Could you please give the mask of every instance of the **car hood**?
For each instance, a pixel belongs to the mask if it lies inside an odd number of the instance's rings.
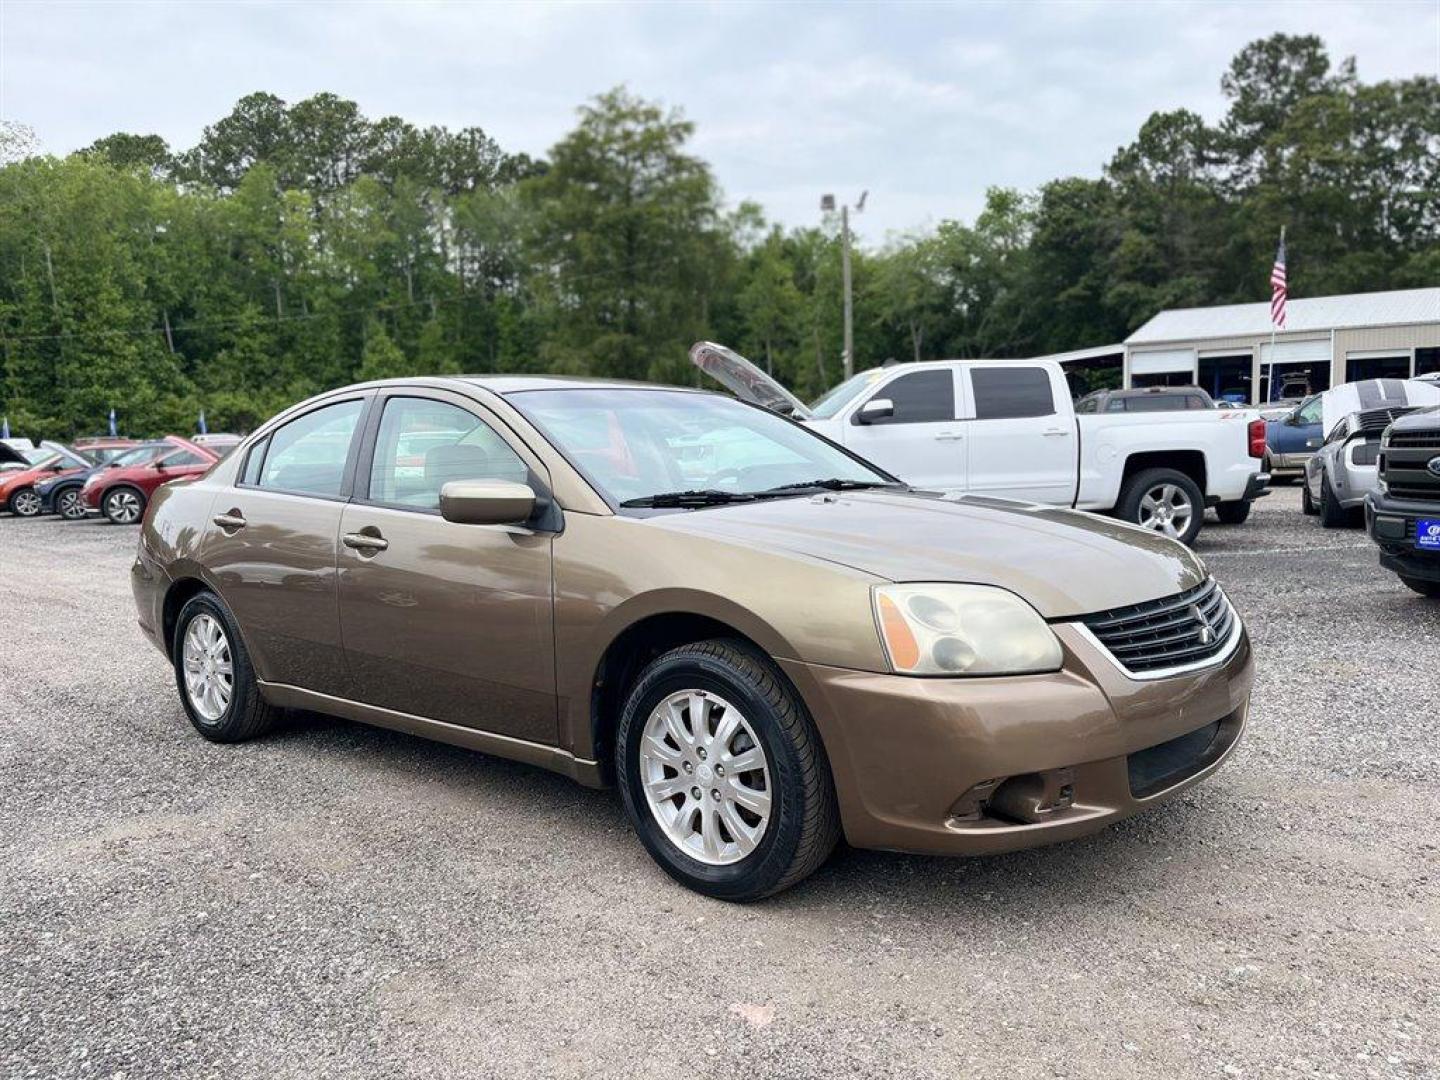
[[[977,496],[953,496],[914,492],[861,491],[737,504],[648,518],[657,527],[773,550],[783,550],[847,566],[892,581],[940,581],[997,585],[1020,595],[1047,618],[1064,618],[1170,596],[1201,583],[1207,574],[1200,560],[1179,543],[1120,522],[1085,513]]]

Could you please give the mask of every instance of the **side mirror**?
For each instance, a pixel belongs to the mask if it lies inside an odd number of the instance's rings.
[[[440,507],[442,518],[453,523],[480,525],[523,524],[533,516],[536,500],[535,492],[528,485],[509,481],[488,480],[484,481],[453,481],[443,484],[440,494]]]
[[[862,424],[870,424],[893,417],[894,413],[893,400],[885,398],[875,398],[865,403],[860,409],[857,415],[858,422]]]

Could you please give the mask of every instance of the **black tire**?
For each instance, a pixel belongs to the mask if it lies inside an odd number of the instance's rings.
[[[196,594],[187,601],[176,620],[170,651],[181,703],[193,726],[208,740],[219,743],[234,743],[258,737],[273,729],[283,713],[262,699],[255,673],[237,626],[228,610],[215,594],[207,591]],[[231,668],[232,684],[228,702],[216,717],[205,716],[197,707],[186,684],[185,657],[186,636],[193,622],[205,615],[224,633]]]
[[[1440,599],[1440,581],[1428,580],[1404,576],[1400,576],[1400,581],[1408,588],[1426,597]]]
[[[1219,521],[1228,525],[1241,525],[1249,518],[1252,506],[1252,501],[1222,502],[1215,508]]]
[[[627,815],[648,852],[680,884],[705,895],[732,902],[752,902],[790,887],[812,873],[828,857],[841,835],[832,775],[818,732],[802,701],[770,660],[743,641],[721,639],[688,644],[661,655],[644,669],[627,695],[616,738],[615,768]],[[771,799],[770,817],[754,849],[736,861],[717,866],[689,856],[666,833],[647,800],[641,768],[641,741],[651,714],[667,697],[690,689],[712,694],[734,704],[753,730],[765,755]]]
[[[35,517],[40,513],[42,501],[32,486],[24,486],[11,493],[7,503],[7,509],[14,515],[20,517]]]
[[[1149,492],[1168,484],[1184,492],[1189,501],[1191,511],[1187,525],[1175,538],[1188,545],[1192,543],[1201,530],[1204,517],[1204,497],[1198,486],[1190,477],[1176,470],[1165,468],[1153,468],[1137,472],[1123,486],[1116,509],[1116,515],[1127,522],[1141,525],[1141,503]]]
[[[68,486],[61,489],[52,496],[52,503],[55,513],[66,520],[81,520],[87,516],[88,510],[85,504],[81,488],[77,486]]]
[[[1309,490],[1308,483],[1308,478],[1302,477],[1302,512],[1308,516],[1313,516],[1318,512]]]
[[[147,501],[145,495],[139,489],[126,485],[119,485],[105,492],[101,500],[101,511],[112,524],[123,525],[135,525],[142,521]]]
[[[1352,523],[1352,514],[1342,507],[1334,497],[1326,473],[1322,471],[1319,478],[1320,494],[1318,512],[1321,526],[1328,529],[1343,527]]]

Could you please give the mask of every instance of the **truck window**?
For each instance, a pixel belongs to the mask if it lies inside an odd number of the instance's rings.
[[[893,380],[874,393],[869,400],[888,399],[893,402],[893,416],[877,422],[890,424],[953,421],[956,417],[954,397],[954,381],[952,371],[947,368],[908,373]]]
[[[974,391],[976,419],[1018,418],[1050,415],[1056,412],[1049,374],[1043,367],[976,367],[971,369],[971,380]]]

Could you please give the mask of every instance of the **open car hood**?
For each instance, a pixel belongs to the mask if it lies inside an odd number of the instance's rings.
[[[741,400],[755,404],[798,420],[811,418],[810,410],[797,398],[776,381],[738,353],[718,343],[701,341],[692,346],[688,355],[695,366],[719,382]]]
[[[1329,434],[1340,421],[1350,414],[1368,412],[1378,409],[1423,406],[1440,404],[1440,386],[1419,380],[1386,378],[1366,380],[1344,384],[1322,393],[1322,415],[1321,428],[1323,436],[1328,438]]]

